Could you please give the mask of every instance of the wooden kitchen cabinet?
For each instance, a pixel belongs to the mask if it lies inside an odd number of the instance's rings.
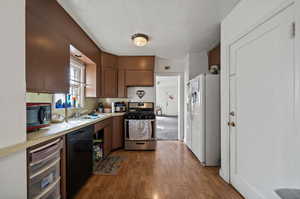
[[[104,137],[103,144],[103,148],[104,156],[107,156],[112,150],[112,142],[113,124],[113,118],[108,118],[110,119],[106,119],[95,124],[94,127],[95,133],[97,133],[101,131],[103,131],[103,139]]]
[[[104,150],[104,156],[106,157],[112,150],[112,125],[109,125],[105,127],[104,130],[104,147],[103,152]]]
[[[119,69],[130,70],[142,70],[142,71],[146,70],[150,70],[154,71],[155,59],[155,57],[153,56],[119,56],[118,59],[118,65]]]
[[[128,70],[126,71],[125,80],[126,80],[125,83],[126,86],[154,86],[154,72],[152,71],[144,71],[132,70]]]
[[[112,141],[112,150],[115,150],[123,147],[124,139],[124,117],[122,116],[118,116],[113,118],[113,124]]]
[[[118,71],[118,97],[121,98],[127,98],[127,87],[125,83],[125,77],[126,71],[121,69],[119,70]]]
[[[117,92],[118,87],[117,83],[118,73],[117,69],[109,68],[104,68],[102,71],[102,97],[107,97],[114,98],[118,96],[118,90]]]
[[[65,39],[58,34],[49,27],[45,26],[42,21],[37,18],[34,14],[30,12],[26,12],[26,81],[27,91],[36,92],[52,92],[63,93],[68,92],[69,88],[69,83],[68,79],[69,73],[69,60],[70,56],[68,44]]]
[[[97,65],[95,87],[92,92],[88,92],[88,96],[93,97],[101,97],[101,91],[102,78],[101,71],[101,51],[98,47],[63,8],[61,6],[57,1],[49,0],[26,0],[26,81],[27,91],[32,92],[65,93],[69,91],[69,74],[70,52],[70,45],[72,45],[90,59]]]
[[[153,86],[154,84],[154,73],[155,57],[153,56],[119,56],[118,59],[118,67],[119,71],[123,71],[119,73],[119,81],[123,81],[118,83],[119,91],[118,91],[120,96],[123,95],[123,87],[127,88],[129,86]],[[122,86],[124,82],[125,86]]]
[[[218,65],[220,68],[221,60],[221,55],[220,44],[218,45],[214,48],[208,52],[208,56],[209,68],[209,70],[211,66],[214,65]]]
[[[101,53],[101,57],[102,67],[105,68],[116,68],[117,66],[117,56],[109,53],[103,52]]]
[[[102,76],[102,97],[105,97],[114,98],[118,97],[118,77],[117,60],[117,56],[104,52],[102,52],[101,55]]]

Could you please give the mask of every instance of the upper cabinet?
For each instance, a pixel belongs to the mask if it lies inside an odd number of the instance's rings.
[[[69,56],[70,58],[69,47],[67,41],[53,30],[51,27],[45,26],[43,21],[42,21],[31,13],[26,11],[26,81],[27,91],[36,92],[51,92],[64,93],[68,91],[69,87],[69,82],[67,78],[69,73]]]
[[[125,84],[125,77],[126,71],[122,69],[119,69],[118,72],[118,97],[121,98],[126,98],[127,96],[127,86]]]
[[[101,57],[102,67],[105,68],[115,68],[116,70],[117,66],[117,56],[115,55],[104,52],[101,53]]]
[[[101,53],[102,77],[102,97],[114,98],[118,97],[118,77],[117,60],[117,56],[107,53],[103,52]]]
[[[95,87],[89,90],[93,92],[88,92],[88,96],[96,97],[100,97],[101,91],[101,81],[101,59],[100,55],[101,51],[97,46],[71,17],[66,12],[59,4],[57,1],[49,0],[26,0],[26,81],[27,91],[36,92],[59,93],[65,93],[69,91],[70,44],[72,45],[90,59],[90,60],[97,65],[87,72],[93,71],[98,74],[87,77],[93,80]]]
[[[208,52],[208,56],[209,60],[208,59],[209,65],[209,70],[210,68],[210,67],[214,65],[218,65],[220,68],[221,61],[221,57],[220,44],[218,45],[214,48]]]
[[[125,80],[126,80],[125,83],[126,86],[154,86],[154,75],[153,71],[148,71],[132,70],[128,70],[126,71]]]
[[[118,59],[118,63],[119,71],[123,71],[125,72],[119,73],[119,81],[124,81],[121,83],[119,82],[119,90],[123,90],[121,86],[120,85],[124,85],[125,87],[132,86],[154,86],[154,68],[155,60],[154,56],[119,56]]]
[[[119,56],[118,59],[118,63],[119,69],[132,70],[147,70],[154,71],[154,63],[155,59],[154,56]]]

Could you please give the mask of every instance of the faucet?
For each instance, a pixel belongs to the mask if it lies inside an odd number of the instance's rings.
[[[79,104],[73,116],[75,118],[79,118],[81,115],[81,107]]]

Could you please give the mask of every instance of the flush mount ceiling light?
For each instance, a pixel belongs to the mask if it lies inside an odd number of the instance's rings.
[[[147,35],[140,33],[136,33],[138,34],[134,34],[131,38],[134,44],[139,47],[145,46],[149,41],[149,37]]]

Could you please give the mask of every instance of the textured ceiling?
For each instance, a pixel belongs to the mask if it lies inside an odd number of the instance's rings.
[[[120,55],[154,55],[167,58],[179,58],[183,57],[189,52],[199,52],[208,49],[220,40],[220,20],[231,10],[238,0],[58,0],[59,2],[101,48],[106,51]],[[130,38],[134,33],[144,33],[150,36],[150,43],[145,47],[138,47],[134,46]]]

